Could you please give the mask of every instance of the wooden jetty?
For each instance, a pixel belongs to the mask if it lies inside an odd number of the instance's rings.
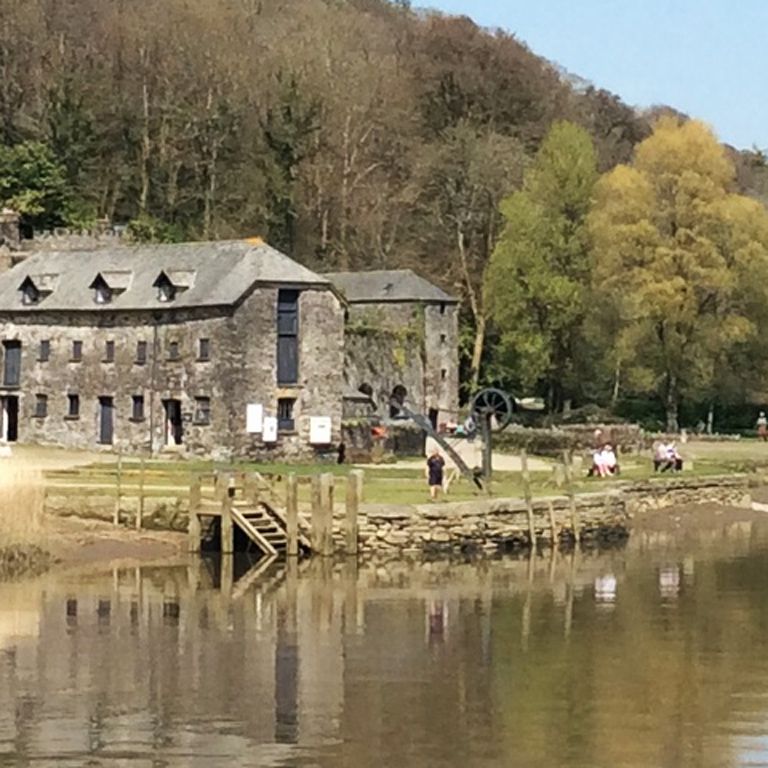
[[[293,557],[314,554],[329,556],[334,554],[334,476],[328,473],[300,478],[293,474],[288,475],[284,500],[277,499],[272,482],[258,472],[221,471],[193,474],[189,495],[189,552],[211,549],[227,554],[237,551],[253,552],[269,558]],[[347,480],[346,509],[343,522],[346,554],[357,554],[357,520],[362,490],[362,471],[351,471]],[[312,505],[310,535],[304,532],[298,509],[298,486],[301,481],[311,484]]]
[[[238,550],[255,552],[267,557],[310,554],[312,548],[308,538],[300,531],[295,493],[289,493],[294,482],[289,481],[286,507],[282,509],[274,497],[268,482],[258,473],[225,471],[212,473],[200,473],[193,475],[190,487],[189,528],[189,552],[198,552],[209,547],[228,555]]]

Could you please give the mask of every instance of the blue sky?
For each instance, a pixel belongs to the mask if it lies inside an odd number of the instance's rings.
[[[467,15],[483,26],[499,27],[513,33],[534,51],[599,86],[617,93],[625,102],[639,106],[666,104],[712,125],[721,140],[740,148],[768,146],[768,0],[420,0],[414,0],[413,6],[437,8],[447,13]]]

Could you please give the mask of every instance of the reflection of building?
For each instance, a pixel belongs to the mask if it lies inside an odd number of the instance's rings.
[[[397,416],[397,401],[405,402],[431,419],[435,423],[456,420],[458,413],[458,301],[441,289],[409,270],[333,273],[326,275],[342,293],[349,304],[345,346],[345,378],[348,391],[361,391],[373,398],[382,416]]]

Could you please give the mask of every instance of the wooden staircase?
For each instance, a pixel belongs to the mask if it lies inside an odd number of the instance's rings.
[[[284,555],[287,549],[287,532],[284,527],[279,526],[275,519],[267,513],[263,505],[254,506],[244,501],[234,501],[231,512],[233,521],[248,538],[253,545],[265,555],[275,556],[279,553]]]
[[[198,551],[200,546],[194,542],[211,541],[218,534],[222,541],[227,540],[232,545],[237,542],[237,549],[258,553],[268,559],[285,558],[289,545],[287,516],[275,501],[270,487],[258,473],[229,473],[227,487],[215,483],[212,490],[204,489],[199,481],[190,496],[191,551]],[[299,554],[311,554],[310,540],[299,530],[298,541]],[[222,547],[222,552],[233,551],[230,547]],[[201,520],[209,520],[208,524],[204,527]]]

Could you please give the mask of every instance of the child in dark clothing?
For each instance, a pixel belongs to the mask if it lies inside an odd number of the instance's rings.
[[[443,483],[443,476],[445,461],[436,447],[427,461],[427,468],[426,472],[430,493],[431,500],[437,500],[439,494],[442,489]]]

